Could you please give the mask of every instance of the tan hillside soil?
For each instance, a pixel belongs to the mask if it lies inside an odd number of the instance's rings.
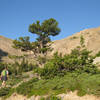
[[[77,92],[76,91],[74,92],[70,92],[66,94],[61,94],[57,96],[62,98],[60,99],[62,100],[100,100],[100,97],[98,97],[91,95],[86,95],[81,97],[77,96]],[[12,96],[5,100],[40,100],[41,97],[39,96],[32,96],[31,98],[27,98],[26,96],[19,95],[15,93],[12,95]],[[44,95],[44,97],[45,97],[45,96]],[[1,99],[0,98],[0,100],[1,100]]]
[[[48,55],[51,55],[55,52],[57,51],[62,53],[63,54],[70,53],[71,51],[71,50],[80,45],[80,37],[82,34],[85,40],[85,44],[88,50],[92,50],[94,52],[91,54],[95,54],[99,52],[97,51],[100,51],[100,27],[97,28],[87,29],[74,34],[73,35],[63,39],[59,40],[53,41],[53,44],[51,46],[53,49],[53,51],[48,53],[50,54]],[[1,50],[8,53],[8,55],[23,55],[23,53],[26,54],[30,54],[28,55],[30,56],[25,58],[30,58],[31,56],[31,60],[33,58],[34,54],[31,52],[29,52],[25,53],[27,52],[22,52],[19,50],[17,50],[12,47],[13,43],[12,42],[13,40],[6,38],[2,36],[0,36],[0,50]],[[9,62],[11,60],[7,57],[9,56],[4,56],[2,57],[3,61]]]

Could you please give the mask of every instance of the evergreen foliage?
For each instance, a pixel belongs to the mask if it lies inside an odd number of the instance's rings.
[[[98,57],[100,57],[100,50],[95,56],[95,58]]]
[[[33,34],[37,35],[36,41],[31,43],[29,40],[29,37],[20,37],[19,40],[14,40],[13,43],[14,44],[13,47],[19,49],[23,50],[24,51],[30,50],[34,52],[35,56],[39,55],[40,54],[46,55],[48,51],[50,51],[53,49],[50,47],[52,42],[51,41],[50,36],[55,36],[59,34],[60,32],[60,28],[58,27],[58,23],[55,19],[51,18],[50,19],[43,21],[45,22],[40,23],[40,21],[37,21],[37,22],[30,25],[29,28],[29,32],[31,32]]]
[[[37,66],[35,64],[31,63],[30,64],[27,60],[23,59],[21,62],[21,63],[16,61],[14,64],[8,65],[10,66],[10,70],[12,74],[16,75],[23,74],[21,73],[31,71]]]
[[[33,48],[33,47],[29,40],[29,37],[19,37],[19,40],[14,40],[13,43],[14,44],[13,47],[17,49],[21,49],[23,51],[32,50]]]
[[[80,43],[81,47],[85,47],[84,43],[84,39],[82,35],[81,35],[80,39]]]
[[[35,72],[39,73],[42,78],[47,78],[45,79],[49,78],[52,78],[56,76],[63,76],[68,72],[70,72],[77,71],[81,73],[84,72],[95,74],[97,69],[95,65],[93,63],[93,57],[89,54],[92,52],[90,52],[86,49],[80,50],[80,51],[76,49],[75,49],[73,50],[72,50],[71,54],[70,54],[63,56],[57,54],[59,53],[55,53],[52,59],[47,62],[44,66],[45,67],[41,69],[41,68],[36,69]]]
[[[51,50],[50,46],[51,44],[50,36],[55,36],[59,34],[60,33],[60,29],[58,27],[58,23],[55,19],[51,18],[51,19],[46,20],[42,23],[41,24],[38,20],[37,22],[30,25],[29,28],[29,32],[30,32],[37,35],[37,38],[35,42],[31,42],[29,41],[29,37],[20,37],[19,40],[15,40],[13,41],[14,45],[13,47],[17,49],[21,49],[22,51],[26,51],[30,50],[34,52],[35,56],[37,56],[37,61],[38,59],[39,64],[41,64],[45,63],[43,68],[36,67],[36,65],[30,63],[25,59],[22,57],[23,59],[21,63],[17,62],[17,61],[13,64],[8,64],[0,63],[0,71],[6,66],[7,66],[9,71],[12,76],[14,75],[15,76],[22,74],[23,72],[27,72],[33,70],[34,67],[34,73],[37,73],[41,78],[42,79],[34,78],[32,79],[27,82],[24,82],[17,87],[16,89],[6,88],[1,88],[0,91],[0,97],[5,96],[10,96],[13,92],[17,92],[18,94],[22,94],[29,97],[33,95],[44,95],[48,94],[53,95],[58,95],[58,94],[66,92],[66,90],[69,91],[73,91],[78,90],[78,95],[81,96],[85,95],[86,94],[91,94],[100,95],[100,70],[96,68],[98,67],[97,66],[93,64],[93,62],[94,56],[91,55],[91,51],[87,50],[84,44],[85,39],[84,39],[82,35],[80,38],[80,46],[79,46],[72,50],[70,54],[67,54],[63,56],[57,52],[54,54],[52,58],[48,60],[45,56],[40,56],[40,54],[46,55],[47,51]],[[53,96],[48,99],[52,100],[61,100],[55,96]],[[99,53],[95,56],[99,56],[100,55],[100,51]],[[41,100],[45,100],[43,97]],[[18,80],[17,79],[18,82],[22,79]],[[16,82],[13,84],[18,83]],[[17,57],[15,56],[14,56],[15,58]],[[21,57],[20,55],[19,59]],[[12,83],[14,81],[13,79]]]
[[[44,66],[44,68],[40,69],[42,68],[38,68],[34,71],[37,73],[43,78],[47,79],[50,78],[54,78],[56,76],[63,76],[68,72],[79,71],[77,72],[81,73],[85,72],[94,74],[97,73],[97,68],[93,63],[93,59],[95,58],[91,55],[91,51],[88,51],[85,47],[84,43],[84,39],[82,35],[80,38],[80,46],[79,46],[72,50],[73,51],[69,54],[65,54],[67,55],[62,56],[62,54],[58,54],[57,51],[52,58],[52,59],[49,60]]]

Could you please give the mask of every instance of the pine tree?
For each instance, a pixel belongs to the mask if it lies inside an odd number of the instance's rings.
[[[37,57],[37,58],[42,55],[43,56],[45,56],[46,55],[48,51],[52,50],[52,48],[50,47],[52,43],[50,38],[51,36],[55,36],[59,34],[60,32],[60,28],[58,27],[58,23],[55,19],[51,18],[47,20],[44,20],[41,24],[40,21],[36,21],[36,23],[31,24],[29,27],[29,32],[30,32],[35,35],[37,35],[37,37],[35,41],[34,42],[30,42],[29,37],[21,37],[17,40],[14,40],[13,43],[14,44],[13,47],[17,49],[21,49],[23,51],[29,51],[29,50],[34,52],[35,57]]]
[[[55,36],[59,34],[60,32],[60,28],[58,27],[58,23],[55,19],[51,18],[47,20],[46,20],[42,23],[39,22],[41,21],[37,21],[37,22],[30,25],[29,28],[29,32],[33,33],[31,34],[36,34],[37,36],[36,41],[39,45],[38,44],[38,49],[39,53],[45,54],[45,52],[46,54],[49,49],[50,51],[50,40],[51,42],[50,36]]]

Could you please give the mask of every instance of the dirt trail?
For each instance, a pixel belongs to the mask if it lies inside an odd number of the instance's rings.
[[[39,77],[35,74],[33,74],[33,71],[29,71],[31,72],[27,72],[24,74],[29,76],[29,77],[24,79],[19,83],[18,84],[13,86],[12,88],[16,88],[17,87],[24,82],[26,82],[32,79],[32,78]]]

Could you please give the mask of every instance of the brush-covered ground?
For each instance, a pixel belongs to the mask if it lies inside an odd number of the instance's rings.
[[[69,54],[62,56],[62,54],[55,53],[52,57],[46,61],[43,68],[37,67],[39,66],[32,63],[28,63],[24,58],[21,63],[16,62],[13,64],[7,64],[1,63],[0,65],[1,70],[4,68],[1,66],[7,66],[10,73],[9,78],[7,82],[7,87],[3,88],[1,86],[0,93],[0,98],[1,96],[4,100],[5,99],[9,97],[14,93],[20,94],[29,98],[30,97],[34,95],[35,96],[46,96],[46,98],[41,98],[41,100],[61,100],[61,98],[57,97],[58,95],[64,93],[68,93],[71,91],[77,91],[77,95],[79,96],[83,96],[87,94],[90,95],[100,96],[100,71],[94,63],[93,65],[93,59],[94,59],[98,56],[100,56],[100,52],[94,56],[91,55],[91,51],[89,51],[85,48],[77,47],[76,49],[72,50],[73,51]],[[43,60],[44,63],[44,59],[40,59]],[[27,73],[29,74],[24,74]],[[34,75],[37,74],[36,76]]]
[[[24,82],[18,86],[14,88],[9,87],[5,88],[1,88],[0,91],[0,97],[7,98],[11,96],[14,92],[20,94],[24,96],[30,97],[34,95],[38,95],[43,96],[45,95],[50,96],[54,96],[64,93],[69,93],[69,91],[73,91],[73,93],[76,89],[78,91],[77,94],[79,96],[83,96],[87,94],[91,95],[91,94],[96,96],[100,96],[100,75],[99,73],[94,75],[85,73],[79,74],[74,72],[72,73],[68,73],[63,77],[58,77],[58,76],[52,79],[47,79],[49,80],[44,79],[40,79],[40,80],[36,78],[34,78],[26,82]],[[17,84],[20,79],[15,79],[16,80],[13,84],[15,83]],[[54,100],[60,100],[58,99],[51,99]],[[11,80],[7,81],[10,82],[10,81]],[[47,98],[46,100],[48,100]]]

